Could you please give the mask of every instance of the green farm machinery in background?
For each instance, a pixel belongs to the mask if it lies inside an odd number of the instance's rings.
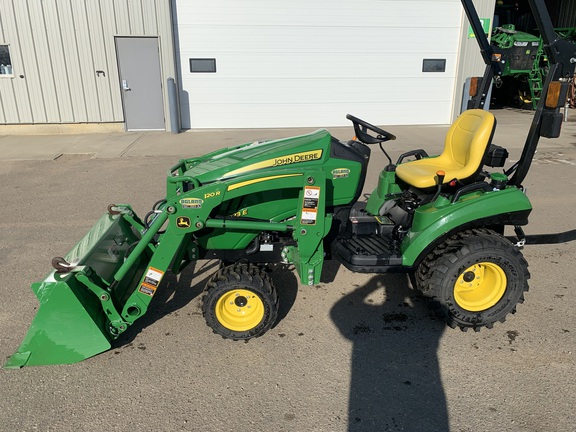
[[[509,92],[505,93],[509,99],[513,100],[515,105],[522,106],[530,106],[535,110],[540,99],[544,80],[548,70],[548,60],[544,48],[542,38],[525,32],[517,31],[513,24],[505,24],[494,29],[492,35],[491,42],[495,54],[501,56],[502,70],[502,75],[495,77],[495,87],[500,88],[504,85],[510,86]],[[576,40],[576,28],[555,28],[554,30],[559,37],[571,41]],[[508,78],[507,82],[502,80]],[[512,102],[508,99],[507,103]]]
[[[183,159],[167,171],[166,195],[141,219],[129,205],[110,205],[107,212],[66,256],[52,259],[53,272],[31,287],[41,305],[18,351],[7,360],[6,367],[75,363],[109,349],[115,339],[146,313],[167,272],[177,273],[200,259],[219,259],[222,265],[207,283],[202,306],[207,326],[226,339],[245,340],[264,335],[278,320],[278,297],[271,273],[264,270],[266,263],[292,265],[304,285],[319,284],[325,259],[335,259],[354,272],[372,273],[403,272],[410,274],[416,289],[429,300],[436,314],[452,327],[477,330],[489,328],[515,311],[528,288],[528,266],[520,250],[524,243],[562,242],[576,238],[574,231],[541,237],[523,235],[532,207],[522,185],[530,167],[540,137],[558,138],[563,118],[560,109],[564,104],[576,65],[576,45],[555,35],[543,0],[529,0],[541,32],[548,61],[548,71],[521,158],[506,170],[507,149],[491,143],[497,123],[493,114],[480,108],[493,78],[503,75],[503,65],[495,49],[489,44],[471,0],[462,0],[487,68],[470,108],[449,128],[441,155],[431,156],[419,148],[402,154],[394,164],[382,145],[396,137],[381,128],[348,114],[357,136],[348,142],[339,140],[323,129],[296,137],[238,145],[195,158]],[[378,145],[388,159],[367,202],[360,202],[373,145]],[[515,236],[504,237],[506,226],[513,228]]]

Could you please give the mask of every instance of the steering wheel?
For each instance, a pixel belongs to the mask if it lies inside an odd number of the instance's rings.
[[[396,136],[382,129],[356,117],[349,114],[345,117],[352,121],[356,135],[357,139],[365,144],[376,144],[391,140],[395,140]],[[375,137],[367,133],[368,129],[378,135]]]

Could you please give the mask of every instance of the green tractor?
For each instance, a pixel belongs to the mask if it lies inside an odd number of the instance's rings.
[[[519,107],[530,106],[533,110],[537,109],[541,94],[544,80],[548,71],[548,60],[544,48],[544,42],[542,38],[534,35],[516,30],[514,25],[506,24],[494,29],[491,39],[494,54],[500,57],[500,61],[502,65],[502,74],[494,78],[494,84],[500,93],[507,94],[508,98],[515,100]],[[576,41],[576,28],[554,28],[554,31],[559,38]],[[516,91],[517,95],[512,95],[509,91]]]
[[[471,1],[462,0],[487,65],[480,89],[467,110],[450,126],[441,155],[431,156],[421,149],[402,154],[394,164],[383,147],[395,135],[349,114],[357,137],[344,143],[323,130],[291,138],[249,143],[178,162],[167,174],[166,194],[143,219],[137,216],[129,205],[112,205],[85,237],[66,256],[53,259],[53,270],[45,280],[31,285],[41,305],[19,351],[10,357],[5,368],[78,362],[110,348],[114,339],[145,314],[167,271],[178,273],[198,259],[219,259],[223,263],[207,284],[203,300],[204,319],[216,334],[235,340],[246,340],[264,335],[275,323],[278,313],[278,294],[269,273],[262,268],[267,263],[293,264],[303,285],[319,284],[325,259],[335,259],[353,271],[370,273],[403,272],[411,274],[415,286],[431,303],[436,313],[452,327],[478,330],[503,320],[523,301],[530,272],[519,248],[525,242],[538,242],[538,236],[525,236],[522,230],[532,209],[521,184],[528,170],[540,136],[558,137],[562,118],[559,112],[567,93],[566,77],[574,73],[576,46],[565,41],[556,43],[549,32],[551,71],[543,90],[544,94],[519,162],[502,173],[508,151],[491,143],[497,122],[490,112],[480,109],[493,76],[501,73],[500,64],[493,56]],[[359,202],[373,145],[378,145],[389,160],[367,202]],[[543,31],[551,26],[542,0],[530,0],[536,15],[541,16]],[[516,236],[512,241],[504,236],[505,226],[514,226]],[[540,241],[565,241],[573,232]]]
[[[543,80],[546,74],[547,64],[547,59],[545,55],[541,38],[524,32],[517,31],[513,24],[506,24],[493,30],[491,41],[495,53],[501,56],[501,61],[503,65],[503,74],[495,79],[495,85],[498,89],[505,85],[503,79],[510,78],[514,80],[505,84],[518,91],[514,97],[519,106],[529,105],[534,109],[536,109],[541,93]]]

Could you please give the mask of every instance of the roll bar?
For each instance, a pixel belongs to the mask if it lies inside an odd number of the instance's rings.
[[[528,0],[531,9],[534,16],[543,41],[545,50],[550,66],[523,150],[520,160],[505,172],[508,176],[512,175],[508,184],[520,186],[529,171],[540,137],[557,138],[560,134],[560,130],[563,118],[559,111],[565,101],[568,87],[568,80],[574,77],[576,66],[576,46],[574,42],[562,39],[555,33],[549,13],[544,0]],[[502,66],[500,62],[500,58],[496,56],[484,32],[472,0],[460,0],[463,6],[480,48],[481,53],[486,66],[483,78],[477,93],[471,101],[470,108],[481,108],[494,76],[502,74]],[[552,104],[546,102],[549,88],[552,82],[558,82],[560,90],[559,102]]]

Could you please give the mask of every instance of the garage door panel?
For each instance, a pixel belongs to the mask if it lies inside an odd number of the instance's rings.
[[[227,119],[227,127],[286,127],[309,126],[346,126],[350,122],[344,118],[349,111],[381,123],[394,124],[437,124],[446,123],[445,117],[450,115],[452,88],[452,80],[444,78],[437,78],[433,82],[421,80],[390,80],[386,83],[376,79],[367,86],[357,81],[327,80],[318,81],[312,90],[304,90],[299,84],[298,80],[287,80],[282,87],[266,84],[260,85],[253,80],[225,80],[218,82],[205,82],[187,96],[191,99],[204,100],[204,104],[183,106],[183,110],[190,110],[190,118],[194,121],[201,119],[205,128],[220,127],[222,117]],[[334,92],[333,88],[342,88],[346,91]],[[224,93],[228,97],[217,97]],[[191,123],[185,127],[193,127]]]
[[[233,128],[258,128],[265,124],[272,128],[277,127],[309,127],[314,130],[320,125],[324,127],[339,126],[348,126],[352,124],[344,117],[349,113],[365,119],[371,123],[384,126],[406,124],[406,117],[410,117],[410,124],[441,124],[449,113],[446,107],[445,101],[432,102],[426,105],[415,105],[412,101],[396,102],[393,110],[382,110],[380,104],[349,104],[346,109],[339,104],[329,104],[325,103],[309,104],[271,105],[264,113],[259,105],[247,104],[241,106],[227,105],[204,105],[200,107],[194,107],[190,114],[191,118],[203,117],[205,128],[220,128],[222,116],[228,118],[226,127]],[[297,119],[293,116],[295,112],[300,113],[303,117]],[[393,128],[389,127],[389,131],[394,133]],[[334,119],[338,119],[335,123]]]
[[[441,76],[454,78],[457,57],[452,53],[439,52],[431,53],[419,52],[421,53],[387,55],[387,59],[377,59],[377,65],[373,66],[364,55],[356,53],[339,54],[331,53],[320,56],[313,54],[294,53],[286,54],[253,54],[249,56],[237,54],[222,54],[216,58],[217,66],[217,73],[210,76],[197,74],[190,74],[183,77],[187,85],[196,85],[201,79],[216,80],[222,80],[236,77],[279,81],[296,77],[304,79],[309,78],[349,78],[353,79],[370,78],[417,78],[431,75],[422,71],[422,59],[431,57],[446,59],[447,71]],[[183,57],[182,62],[187,61],[188,57]]]
[[[301,79],[287,79],[276,82],[269,81],[232,79],[213,81],[207,80],[200,82],[189,93],[189,97],[193,100],[202,100],[212,104],[242,104],[248,102],[255,104],[271,105],[297,103],[314,103],[315,101],[329,103],[380,103],[387,104],[391,102],[402,101],[409,98],[415,102],[430,102],[436,100],[451,100],[453,80],[449,78],[438,78],[433,80],[397,79],[391,79],[385,80],[376,78],[359,80],[349,79],[320,79],[315,81],[315,85],[304,85]],[[333,91],[336,87],[340,91]]]
[[[441,50],[454,49],[458,42],[454,37],[454,28],[423,28],[416,30],[412,28],[375,28],[361,29],[323,28],[321,32],[315,27],[267,28],[256,29],[248,27],[235,28],[233,38],[223,32],[222,28],[195,26],[182,31],[181,35],[191,42],[181,47],[182,54],[187,55],[201,52],[213,54],[234,52],[259,53],[291,53],[296,52],[313,53],[317,52],[328,53],[364,53],[373,54],[394,52],[398,53],[419,52],[431,49]]]
[[[460,0],[436,1],[429,0],[413,1],[406,0],[392,1],[384,0],[380,1],[342,0],[337,1],[323,0],[283,1],[255,0],[251,1],[225,0],[200,1],[178,0],[177,14],[188,22],[196,22],[206,25],[258,26],[263,25],[283,26],[304,25],[319,27],[327,26],[350,27],[403,27],[403,23],[409,20],[413,27],[438,27],[440,23],[429,18],[439,16],[443,17],[444,23],[455,23],[460,19]]]

